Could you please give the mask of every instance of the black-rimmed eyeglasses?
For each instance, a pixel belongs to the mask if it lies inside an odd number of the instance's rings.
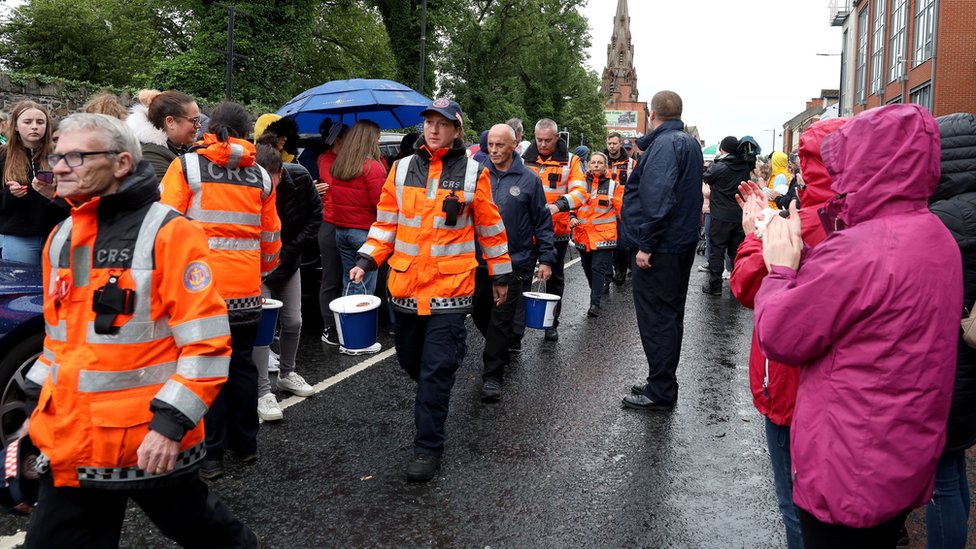
[[[94,151],[88,152],[73,151],[63,154],[48,154],[47,159],[48,163],[52,168],[62,160],[65,161],[68,167],[78,167],[84,164],[84,161],[87,156],[98,155],[112,155],[119,154],[119,151]]]
[[[202,126],[201,116],[193,117],[189,117],[180,115],[175,118],[182,118],[190,122],[193,126],[198,128]]]

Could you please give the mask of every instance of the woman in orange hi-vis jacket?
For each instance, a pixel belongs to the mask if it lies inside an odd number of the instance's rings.
[[[586,189],[588,200],[577,209],[569,224],[573,227],[573,240],[579,250],[584,273],[590,285],[591,290],[588,317],[598,317],[602,293],[609,288],[614,251],[618,245],[617,219],[621,210],[624,187],[613,178],[608,166],[608,159],[602,152],[594,152],[590,157],[586,179]]]
[[[206,416],[207,456],[201,471],[203,478],[214,479],[223,475],[223,452],[229,449],[244,461],[256,460],[258,424],[257,401],[257,371],[251,355],[261,313],[261,281],[278,265],[280,221],[276,211],[274,189],[270,175],[255,163],[255,145],[244,139],[250,127],[249,117],[241,105],[225,101],[214,109],[209,124],[209,131],[192,151],[174,160],[162,181],[162,202],[171,206],[199,224],[208,236],[216,285],[227,304],[231,328],[233,351],[228,381]]]
[[[381,192],[376,222],[371,226],[366,243],[360,248],[356,267],[351,268],[349,278],[358,284],[367,272],[388,260],[391,270],[388,283],[390,300],[396,315],[395,343],[399,363],[417,384],[415,415],[417,431],[414,441],[414,458],[407,468],[407,480],[424,482],[430,480],[438,469],[446,437],[444,428],[454,377],[466,351],[465,315],[471,311],[475,284],[475,238],[476,234],[492,279],[496,306],[505,302],[509,277],[513,276],[504,224],[491,196],[489,170],[467,157],[461,140],[463,113],[457,102],[438,98],[424,112],[424,134],[415,147],[417,153],[395,162]]]

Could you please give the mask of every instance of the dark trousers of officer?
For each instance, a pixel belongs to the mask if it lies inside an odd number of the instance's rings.
[[[329,222],[323,222],[320,226],[318,237],[322,266],[322,276],[319,295],[319,304],[324,328],[335,327],[334,313],[329,309],[329,304],[341,295],[342,290],[343,270],[340,256],[335,237],[336,228],[334,224]]]
[[[652,267],[646,270],[638,268],[635,259],[632,264],[634,301],[638,326],[642,344],[649,365],[647,383],[644,394],[656,403],[667,404],[676,402],[678,389],[676,374],[679,361],[683,334],[683,321],[689,278],[695,255],[695,249],[691,248],[686,252],[678,254],[652,254],[650,261]]]
[[[599,306],[605,286],[609,284],[612,279],[611,267],[614,257],[614,250],[610,249],[602,249],[590,251],[580,251],[580,257],[585,276],[590,286],[590,305]]]
[[[741,223],[719,220],[712,217],[710,229],[711,252],[708,259],[709,273],[709,288],[713,291],[721,290],[722,283],[722,276],[727,256],[730,264],[734,264],[735,257],[738,249],[744,239],[744,233]]]
[[[206,461],[222,461],[225,450],[230,450],[242,456],[256,453],[259,424],[256,405],[258,394],[257,368],[252,358],[253,343],[257,332],[257,323],[231,325],[231,340],[232,352],[227,381],[223,386],[205,416],[206,447],[207,451]]]
[[[552,268],[552,275],[546,283],[546,293],[553,294],[562,297],[564,292],[565,282],[564,265],[569,243],[568,241],[555,241],[556,260]],[[556,304],[554,312],[554,327],[558,327],[562,300]]]
[[[617,247],[614,251],[614,271],[620,279],[621,283],[617,285],[622,285],[626,272],[630,267],[631,257],[630,250],[626,247],[622,246],[619,239]],[[622,223],[618,221],[617,224],[617,235],[623,235],[624,233]]]
[[[40,475],[40,488],[37,506],[31,517],[25,545],[29,549],[43,549],[63,547],[80,548],[118,547],[128,499],[135,501],[162,533],[182,546],[192,548],[250,548],[258,546],[253,532],[236,518],[224,504],[209,492],[206,484],[195,472],[167,486],[141,489],[119,490],[113,489],[54,487],[51,473]]]
[[[417,384],[415,404],[415,415],[416,433],[414,442],[415,452],[436,455],[442,454],[446,436],[444,425],[448,414],[450,398],[456,372],[463,360],[466,352],[466,332],[463,313],[438,314],[423,316],[396,311],[395,346],[400,365]]]
[[[525,300],[523,293],[532,291],[532,283],[534,276],[533,268],[529,268],[527,272],[519,274],[521,280],[519,289],[517,293],[516,309],[514,314],[513,323],[513,337],[511,347],[521,349],[521,341],[524,335],[525,329]]]
[[[474,323],[485,339],[484,349],[482,357],[484,365],[483,380],[503,381],[505,368],[510,362],[509,349],[514,337],[514,321],[516,314],[524,277],[524,272],[528,271],[531,278],[531,268],[514,270],[518,276],[508,285],[506,301],[500,306],[495,306],[491,279],[486,268],[479,267],[476,271],[476,282],[472,316]],[[524,330],[524,312],[522,325]]]

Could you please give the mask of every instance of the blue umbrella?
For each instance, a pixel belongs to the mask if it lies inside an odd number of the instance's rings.
[[[276,112],[280,116],[294,118],[301,133],[318,133],[320,124],[325,118],[351,125],[360,120],[369,120],[379,125],[381,129],[399,129],[414,126],[422,122],[421,111],[432,103],[430,99],[400,83],[379,79],[351,79],[332,81],[305,91],[292,99]]]

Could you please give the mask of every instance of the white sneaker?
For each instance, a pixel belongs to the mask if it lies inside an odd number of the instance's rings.
[[[351,356],[355,356],[369,354],[375,354],[381,350],[381,344],[377,342],[371,346],[366,348],[360,349],[348,349],[340,345],[339,353]]]
[[[264,421],[271,422],[283,420],[283,413],[273,393],[270,393],[258,399],[257,408],[259,418]]]
[[[697,269],[700,272],[708,272],[709,270],[708,264],[707,263],[699,266]]]
[[[307,383],[299,374],[292,372],[284,377],[279,376],[277,380],[277,388],[290,392],[297,396],[306,397],[313,395],[315,391],[312,386]]]
[[[723,272],[722,278],[726,280],[730,279],[731,273],[730,271],[726,269]]]
[[[280,358],[278,354],[273,351],[269,350],[268,367],[268,373],[276,373],[280,371]]]

